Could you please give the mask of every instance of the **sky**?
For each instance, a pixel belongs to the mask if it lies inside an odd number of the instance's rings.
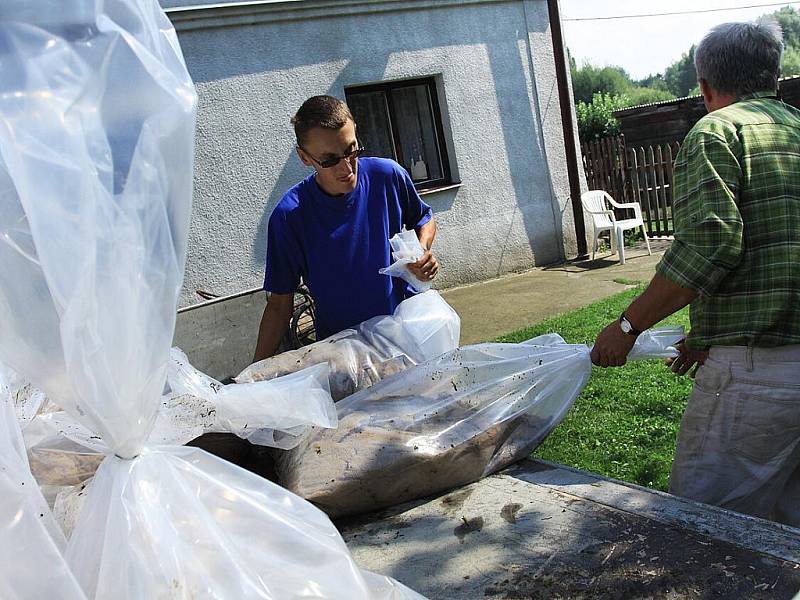
[[[579,65],[587,61],[596,66],[619,66],[625,69],[633,79],[641,79],[651,74],[662,73],[668,65],[678,59],[712,27],[723,22],[752,20],[763,14],[774,12],[786,4],[800,10],[800,2],[779,3],[774,0],[560,0],[560,5],[565,42],[571,53]],[[612,16],[695,11],[713,9],[727,9],[713,12],[604,20],[569,20]]]

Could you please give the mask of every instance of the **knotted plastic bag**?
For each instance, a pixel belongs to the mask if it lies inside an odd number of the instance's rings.
[[[337,417],[328,386],[328,365],[322,364],[274,380],[240,385],[224,385],[191,366],[183,352],[173,347],[167,377],[169,390],[161,397],[161,404],[148,439],[148,445],[183,445],[206,433],[232,433],[255,444],[276,448],[289,449],[297,445],[311,425],[327,428],[335,427]],[[93,476],[104,456],[111,452],[103,440],[64,411],[49,403],[40,392],[37,401],[50,408],[46,411],[40,411],[25,424],[24,437],[32,472],[50,500],[66,486],[77,486]],[[14,395],[18,398],[33,387],[17,379],[19,388]],[[17,404],[29,413],[34,402]]]
[[[330,382],[331,394],[336,401],[420,362],[436,357],[459,346],[460,320],[457,314],[436,291],[431,290],[407,299],[400,303],[392,315],[374,317],[352,329],[348,329],[308,346],[280,354],[251,365],[236,377],[237,382],[242,383],[273,379],[313,365],[326,363],[330,365]]]
[[[165,383],[179,290],[184,268],[191,206],[195,94],[173,28],[155,0],[76,0],[72,2],[7,0],[0,5],[0,324],[0,359],[94,434],[111,452],[100,465],[65,552],[70,570],[88,598],[260,597],[375,598],[419,598],[395,581],[358,570],[334,526],[320,511],[280,487],[193,447],[147,446]],[[39,544],[28,568],[40,573],[60,573],[56,555]],[[40,597],[65,597],[60,582],[44,577]],[[14,508],[25,511],[23,499],[11,496],[1,527],[13,527]],[[12,535],[0,538],[3,556],[16,551]],[[16,571],[5,571],[2,581],[20,591]],[[14,569],[18,563],[12,561],[1,568]]]
[[[316,504],[332,516],[362,513],[465,485],[499,470],[529,455],[563,419],[591,376],[590,347],[580,344],[567,344],[559,335],[549,334],[520,344],[490,343],[462,347],[405,370],[337,403],[340,424],[336,430],[314,430],[296,449],[280,454],[276,462],[277,475],[286,487]],[[630,353],[630,358],[658,358],[677,355],[673,345],[684,337],[682,328],[644,332]]]

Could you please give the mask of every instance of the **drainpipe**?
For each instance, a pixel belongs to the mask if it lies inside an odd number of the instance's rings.
[[[588,256],[583,211],[580,197],[581,193],[578,166],[578,159],[575,147],[575,133],[573,125],[573,104],[569,90],[569,86],[566,56],[564,47],[558,0],[547,0],[555,66],[557,86],[558,90],[567,169],[578,251],[578,258]]]

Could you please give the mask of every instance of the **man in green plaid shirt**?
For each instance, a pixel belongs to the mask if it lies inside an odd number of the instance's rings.
[[[673,214],[676,238],[656,268],[657,273],[645,291],[619,318],[599,334],[592,352],[592,362],[602,367],[622,365],[640,330],[646,329],[689,303],[691,331],[671,365],[674,372],[684,374],[694,367],[695,384],[682,420],[670,482],[671,493],[800,527],[800,111],[779,102],[776,93],[782,47],[780,26],[770,20],[757,23],[729,23],[714,28],[696,48],[695,63],[708,114],[689,132],[675,161]]]

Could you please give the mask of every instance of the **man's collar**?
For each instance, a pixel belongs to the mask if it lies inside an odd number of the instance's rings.
[[[756,99],[761,98],[772,98],[777,99],[777,92],[770,90],[763,90],[759,91],[753,92],[741,95],[738,99],[739,101]]]

